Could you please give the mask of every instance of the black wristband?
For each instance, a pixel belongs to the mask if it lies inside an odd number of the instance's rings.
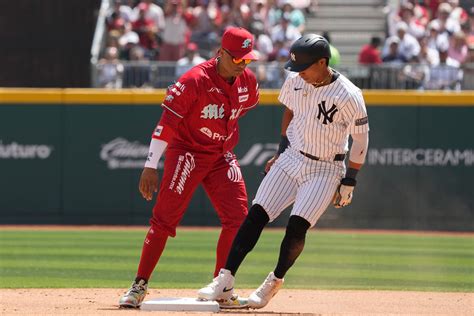
[[[346,172],[345,178],[350,178],[355,179],[359,170],[354,168],[348,168]]]
[[[287,136],[281,135],[281,138],[279,146],[277,153],[278,154],[280,154],[284,152],[289,145],[289,141],[287,137]]]
[[[357,182],[356,180],[352,178],[346,178],[348,177],[341,179],[341,184],[346,186],[350,186],[355,187]]]

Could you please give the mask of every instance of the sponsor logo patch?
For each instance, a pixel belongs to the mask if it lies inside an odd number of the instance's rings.
[[[157,126],[157,127],[154,133],[155,136],[160,136],[163,130],[163,126]]]
[[[244,87],[238,87],[238,91],[239,95],[241,93],[248,93],[248,87],[246,86]]]
[[[356,120],[355,123],[356,126],[360,126],[368,123],[368,118],[367,116]]]
[[[239,98],[239,103],[240,103],[244,102],[248,100],[249,96],[250,95],[246,94],[244,95],[240,95]]]

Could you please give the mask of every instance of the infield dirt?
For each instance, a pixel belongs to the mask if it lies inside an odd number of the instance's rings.
[[[474,293],[409,292],[385,291],[351,291],[289,290],[282,289],[264,309],[256,310],[222,311],[218,314],[229,316],[256,315],[260,316],[271,315],[376,315],[473,315]],[[217,315],[217,313],[197,312],[148,312],[136,310],[119,310],[117,303],[120,296],[126,289],[0,289],[0,314],[5,315],[121,315],[125,316],[134,315]],[[157,290],[150,289],[147,298],[172,297],[195,297],[196,290],[163,289]],[[251,290],[242,290],[237,293],[245,296],[250,294]]]

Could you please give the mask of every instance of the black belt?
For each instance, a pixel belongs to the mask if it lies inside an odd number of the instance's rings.
[[[321,158],[314,156],[310,154],[306,153],[302,151],[299,151],[300,153],[306,157],[316,161],[321,160]],[[333,161],[344,161],[345,159],[345,154],[336,154],[334,157]]]

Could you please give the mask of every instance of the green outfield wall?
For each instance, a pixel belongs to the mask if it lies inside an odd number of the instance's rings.
[[[122,90],[114,92],[103,90],[73,89],[0,89],[0,224],[146,224],[151,213],[152,204],[143,200],[137,190],[139,176],[147,153],[150,134],[161,114],[160,102],[165,91]],[[474,125],[474,92],[450,93],[433,92],[383,91],[364,91],[369,115],[370,130],[370,146],[366,164],[360,174],[353,204],[345,209],[329,209],[318,223],[319,227],[414,229],[474,231]],[[275,152],[278,146],[280,122],[283,109],[277,100],[278,91],[262,91],[261,105],[240,120],[241,140],[235,151],[240,161],[251,201],[262,178],[261,172],[265,163]],[[218,220],[203,190],[199,188],[182,223],[186,225],[218,225]],[[273,224],[281,227],[286,224],[286,215]]]

